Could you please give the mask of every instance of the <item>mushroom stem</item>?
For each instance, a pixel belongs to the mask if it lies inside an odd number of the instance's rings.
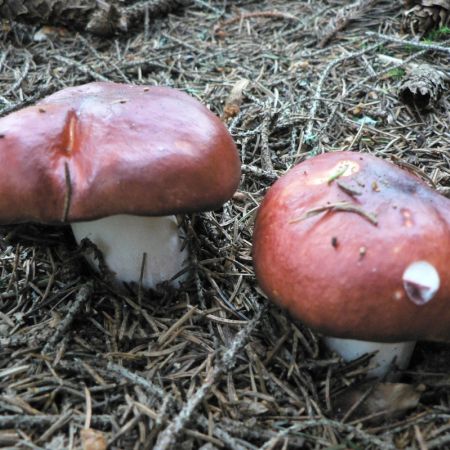
[[[393,364],[402,371],[408,366],[415,346],[415,342],[382,343],[349,339],[336,338],[332,337],[326,337],[325,341],[328,348],[336,352],[347,362],[358,358],[367,353],[376,352],[371,360],[371,367],[367,374],[377,377],[382,377],[388,373]]]
[[[146,255],[142,281],[143,288],[153,288],[159,283],[169,280],[184,268],[188,255],[187,249],[183,248],[180,233],[175,216],[151,217],[145,217],[129,215],[115,215],[109,217],[87,222],[79,222],[71,224],[74,235],[79,244],[84,237],[93,242],[102,253],[106,264],[111,271],[115,273],[117,281],[128,282],[139,280],[145,252]],[[176,287],[184,280],[186,273],[176,278],[172,284]],[[90,262],[93,266],[98,267],[93,258],[89,257]]]

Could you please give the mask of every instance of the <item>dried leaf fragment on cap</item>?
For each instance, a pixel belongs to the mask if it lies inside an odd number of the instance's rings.
[[[445,81],[449,79],[444,73],[428,65],[419,65],[421,66],[414,67],[404,80],[399,89],[399,97],[404,103],[412,107],[416,107],[422,110],[424,109],[431,108],[438,102],[445,88]]]

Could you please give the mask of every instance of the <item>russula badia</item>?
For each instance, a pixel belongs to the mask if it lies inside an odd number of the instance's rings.
[[[327,344],[348,360],[370,351],[378,350],[375,360],[378,367],[371,373],[378,375],[385,373],[395,358],[397,365],[405,368],[416,340],[450,340],[450,201],[430,188],[416,176],[390,163],[370,155],[348,152],[334,152],[309,159],[295,167],[277,181],[268,192],[257,215],[253,241],[253,255],[256,274],[261,287],[268,296],[309,326],[327,336]]]
[[[240,164],[236,147],[226,128],[216,116],[195,99],[175,89],[104,83],[92,83],[82,86],[64,89],[31,106],[0,119],[0,165],[3,169],[0,179],[0,223],[18,223],[28,221],[47,223],[71,223],[77,240],[87,237],[103,252],[107,265],[123,281],[138,281],[144,252],[148,255],[142,283],[148,288],[171,278],[183,268],[186,259],[174,214],[216,209],[232,196],[239,182]]]

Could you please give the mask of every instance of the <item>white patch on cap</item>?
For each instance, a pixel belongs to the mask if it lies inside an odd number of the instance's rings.
[[[321,176],[315,177],[310,180],[307,184],[315,185],[329,183],[330,180],[337,179],[343,177],[347,177],[359,171],[360,167],[358,163],[350,160],[342,160],[337,163],[333,168],[326,172]]]
[[[403,274],[403,285],[409,299],[414,303],[418,305],[423,305],[429,302],[434,297],[440,286],[440,278],[438,273],[434,266],[426,261],[416,261],[407,267]]]

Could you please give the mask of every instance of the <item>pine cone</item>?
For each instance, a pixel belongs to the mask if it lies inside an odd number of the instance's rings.
[[[399,96],[402,101],[412,107],[416,107],[421,110],[429,109],[433,108],[440,98],[445,89],[445,83],[448,79],[446,75],[442,72],[433,67],[424,64],[416,67],[407,75],[399,89]]]
[[[88,27],[92,28],[95,33],[102,35],[106,35],[110,34],[120,26],[120,18],[116,7],[112,4],[111,0],[106,1],[86,0],[71,0],[70,2],[63,0],[0,0],[0,19],[5,18],[9,20],[15,20],[32,24],[61,26],[83,30]]]
[[[450,25],[450,0],[403,0],[403,4],[405,8],[404,16],[402,26],[405,32],[410,32],[414,35],[418,34],[423,35],[434,29]]]
[[[151,20],[160,17],[189,5],[193,0],[70,0],[0,0],[0,18],[33,24],[62,26],[73,29],[86,30],[97,35],[106,36],[125,31],[136,24],[142,24],[146,12]]]

